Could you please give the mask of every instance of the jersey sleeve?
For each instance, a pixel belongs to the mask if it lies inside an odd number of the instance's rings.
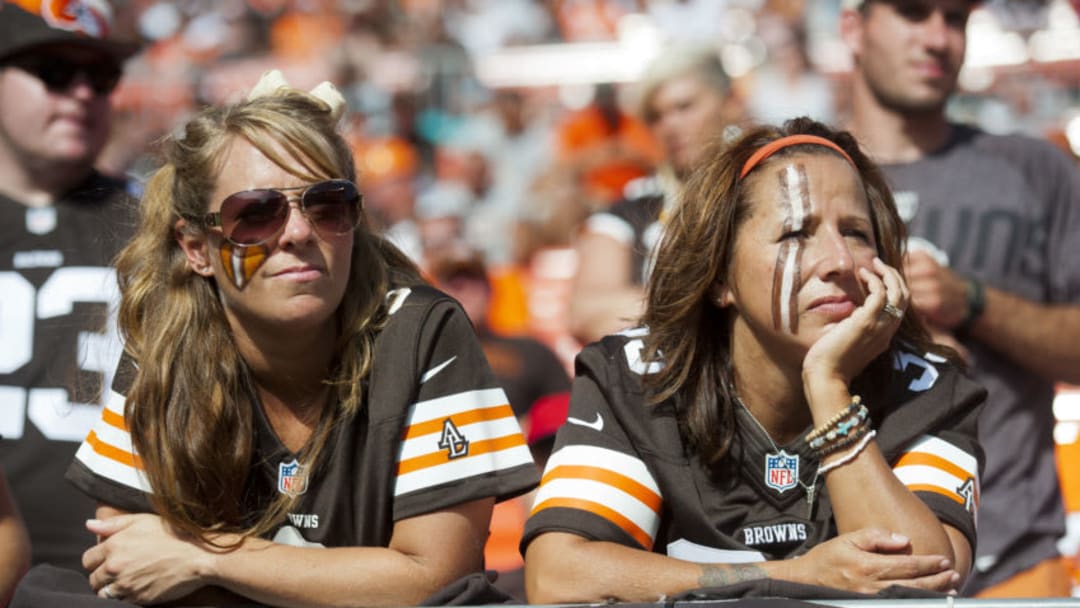
[[[124,419],[126,380],[130,377],[124,370],[131,370],[132,362],[126,356],[121,360],[114,385],[108,395],[100,418],[80,446],[66,474],[66,478],[80,490],[98,502],[131,512],[152,512],[148,497],[151,490],[140,459],[133,446],[131,436]]]
[[[659,528],[663,499],[658,483],[631,443],[616,409],[642,407],[640,403],[618,398],[625,392],[611,389],[617,384],[610,381],[610,375],[621,373],[621,363],[609,358],[599,343],[585,349],[577,359],[578,372],[572,387],[567,423],[558,430],[554,451],[547,464],[522,540],[522,552],[535,537],[545,532],[568,532],[593,540],[608,541],[639,549],[651,550]]]
[[[402,438],[397,456],[393,515],[394,521],[435,511],[491,495],[500,501],[523,493],[536,486],[538,474],[520,427],[503,389],[498,386],[469,320],[456,304],[446,300],[437,304],[425,322],[420,335],[418,388],[415,402],[409,405],[402,428]]]
[[[939,520],[960,530],[974,549],[976,541],[976,525],[980,488],[979,479],[984,460],[983,453],[977,438],[977,419],[986,392],[955,368],[929,355],[925,358],[907,355],[907,369],[923,369],[906,389],[916,396],[900,407],[909,424],[903,425],[915,432],[904,432],[905,439],[894,448],[888,448],[890,463],[897,478],[935,513]],[[885,431],[896,437],[895,430]]]

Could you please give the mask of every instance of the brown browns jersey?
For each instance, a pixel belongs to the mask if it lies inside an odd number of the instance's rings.
[[[655,371],[660,362],[644,363],[640,356],[645,330],[636,328],[586,347],[579,355],[568,420],[560,430],[523,537],[523,548],[542,531],[559,531],[661,553],[689,561],[729,563],[781,559],[804,553],[811,547],[837,535],[828,493],[821,478],[815,481],[818,460],[802,438],[776,449],[742,411],[732,450],[720,467],[706,469],[683,441],[675,409],[670,401],[647,407],[640,376]],[[975,438],[975,418],[986,392],[938,357],[899,352],[890,383],[869,404],[877,443],[896,474],[942,521],[962,531],[974,546],[979,472],[983,456]],[[817,488],[812,504],[807,500],[808,486]]]

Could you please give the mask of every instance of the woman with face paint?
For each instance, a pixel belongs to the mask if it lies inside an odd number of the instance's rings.
[[[242,103],[204,109],[164,143],[165,162],[148,183],[137,234],[117,259],[122,301],[119,317],[126,348],[102,418],[80,449],[67,477],[102,505],[87,526],[100,540],[83,557],[91,588],[101,597],[148,605],[174,600],[201,605],[249,602],[276,606],[403,605],[453,598],[452,582],[483,570],[483,548],[494,501],[528,491],[538,480],[531,456],[503,391],[497,385],[465,315],[455,301],[425,285],[405,255],[369,229],[348,146],[336,129],[345,100],[327,82],[308,93],[293,89],[272,71]]]
[[[658,252],[641,328],[606,337],[580,353],[567,423],[560,431],[525,531],[527,591],[532,602],[652,601],[692,589],[741,583],[731,594],[757,584],[777,596],[834,597],[835,589],[872,593],[896,584],[948,593],[959,589],[970,569],[982,454],[976,440],[976,415],[986,393],[958,371],[953,354],[935,350],[917,319],[906,312],[910,297],[900,270],[904,230],[883,177],[848,134],[799,118],[779,128],[759,127],[727,147],[716,147],[691,178]]]

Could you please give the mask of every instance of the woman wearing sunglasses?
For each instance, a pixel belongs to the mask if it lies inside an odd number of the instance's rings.
[[[166,162],[148,183],[137,234],[117,259],[122,292],[120,324],[127,351],[103,417],[78,452],[68,477],[102,504],[88,527],[101,541],[83,555],[91,586],[99,596],[148,605],[198,594],[225,591],[259,603],[277,606],[414,605],[462,576],[483,570],[482,553],[493,503],[536,485],[536,471],[504,393],[495,383],[466,317],[454,301],[421,283],[417,270],[398,250],[368,229],[348,147],[335,128],[343,101],[328,85],[303,94],[270,75],[241,104],[204,110],[164,143]]]

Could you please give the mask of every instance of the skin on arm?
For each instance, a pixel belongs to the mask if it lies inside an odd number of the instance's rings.
[[[4,474],[0,470],[0,606],[7,606],[14,592],[15,586],[29,568],[31,558],[29,537],[12,497]]]
[[[971,566],[971,546],[960,532],[941,523],[937,516],[896,477],[873,440],[853,460],[829,472],[825,477],[840,534],[874,527],[910,538],[910,550],[913,554],[940,556],[959,572],[966,574]],[[884,350],[879,338],[890,339],[900,320],[880,312],[887,302],[902,309],[907,307],[910,295],[898,272],[875,258],[873,271],[861,268],[860,275],[868,290],[864,303],[850,316],[813,345],[804,362],[803,377],[806,396],[816,425],[823,424],[837,409],[837,404],[848,404],[852,398],[848,387],[863,365]],[[822,466],[839,461],[849,453],[850,448],[825,457]],[[962,581],[959,576],[951,588],[957,588]]]
[[[572,533],[548,532],[537,536],[528,546],[525,558],[525,585],[529,602],[540,604],[652,601],[693,589],[724,586],[744,581],[772,578],[872,593],[894,584],[942,591],[956,574],[942,563],[941,556],[917,556],[905,554],[910,547],[906,538],[871,529],[843,535],[820,544],[798,559],[732,564],[700,564],[610,542],[592,541]]]
[[[572,334],[584,343],[593,342],[607,335],[634,325],[644,311],[644,292],[641,286],[631,284],[633,256],[628,245],[608,235],[586,231],[579,236],[576,246],[578,257],[578,267],[572,290],[570,302],[570,329]]]
[[[483,549],[494,499],[485,498],[396,522],[389,547],[346,547],[324,548],[294,547],[246,537],[235,551],[213,551],[190,540],[177,538],[156,515],[124,515],[95,523],[90,530],[102,536],[104,541],[84,554],[84,566],[91,570],[90,585],[99,592],[107,583],[118,596],[141,603],[155,603],[179,598],[210,584],[259,602],[282,606],[413,605],[461,576],[483,569]],[[233,536],[221,540],[236,541]]]
[[[1080,383],[1080,305],[1042,304],[984,285],[985,309],[969,330],[972,336],[1006,356],[1012,361],[1051,380]],[[921,251],[911,251],[906,258],[905,272],[911,287],[913,306],[929,324],[937,328],[954,329],[968,316],[967,279],[938,264],[930,255]]]

